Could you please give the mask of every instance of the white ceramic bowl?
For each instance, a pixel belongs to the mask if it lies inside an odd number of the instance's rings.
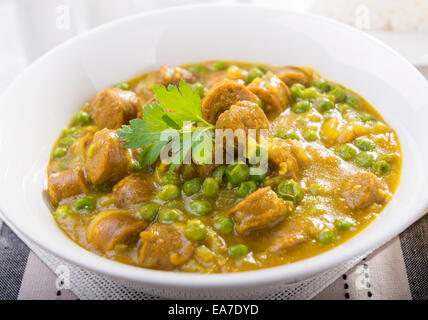
[[[176,8],[133,16],[98,28],[63,44],[41,58],[18,77],[1,98],[0,139],[0,207],[8,224],[44,249],[72,263],[107,276],[145,289],[152,293],[170,297],[247,297],[275,290],[278,286],[306,279],[378,246],[395,236],[418,218],[427,206],[428,126],[428,83],[414,68],[395,52],[374,39],[354,29],[324,18],[259,7],[214,5]],[[366,229],[348,242],[326,253],[288,265],[263,270],[230,274],[211,275],[165,272],[139,268],[107,260],[81,248],[68,239],[54,222],[43,195],[50,150],[60,131],[83,103],[91,99],[96,92],[113,84],[156,69],[163,63],[172,65],[212,59],[244,60],[279,65],[310,65],[327,77],[355,90],[371,102],[397,132],[401,141],[403,154],[403,166],[401,183],[392,200],[376,220]]]

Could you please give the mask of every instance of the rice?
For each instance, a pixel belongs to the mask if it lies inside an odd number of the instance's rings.
[[[411,32],[428,32],[428,0],[327,0],[315,0],[310,11],[329,16],[343,22],[357,27],[361,29],[380,31]]]

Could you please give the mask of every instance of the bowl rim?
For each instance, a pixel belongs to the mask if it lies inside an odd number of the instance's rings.
[[[377,234],[369,242],[353,247],[353,250],[346,251],[340,250],[350,239],[343,244],[325,252],[290,264],[244,272],[212,274],[200,274],[154,270],[123,264],[104,258],[92,253],[81,247],[80,248],[91,255],[86,255],[87,261],[81,256],[70,254],[64,250],[58,252],[51,243],[38,241],[34,234],[27,234],[5,214],[0,203],[0,211],[3,219],[12,229],[51,254],[80,267],[124,281],[143,284],[154,287],[171,288],[191,288],[195,289],[231,287],[238,288],[252,288],[262,285],[274,285],[281,281],[292,283],[309,278],[371,250],[378,247],[391,239],[413,222],[408,220],[389,229],[387,233]],[[296,12],[268,5],[228,4],[222,3],[218,4],[202,4],[178,6],[139,13],[104,24],[74,37],[68,40],[44,54],[26,68],[8,87],[2,94],[2,100],[10,92],[12,88],[29,74],[34,68],[43,63],[58,52],[88,37],[92,37],[113,29],[117,26],[150,16],[163,15],[201,9],[220,8],[247,10],[259,10],[275,11],[285,15],[293,15],[306,17],[341,28],[370,40],[402,61],[412,72],[417,73],[426,82],[422,75],[408,61],[395,51],[374,37],[355,28],[328,18],[310,13]],[[422,200],[418,209],[420,213],[428,207],[428,199]],[[324,259],[327,254],[330,259]]]

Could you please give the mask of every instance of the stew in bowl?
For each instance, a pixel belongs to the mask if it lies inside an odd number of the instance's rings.
[[[75,242],[90,251],[116,261],[146,268],[203,273],[226,273],[258,269],[287,264],[313,256],[333,248],[354,236],[372,222],[388,203],[400,181],[401,157],[400,142],[395,132],[363,97],[336,82],[326,79],[309,67],[287,66],[278,67],[264,64],[232,61],[209,61],[178,66],[167,66],[98,92],[91,101],[83,105],[60,135],[52,151],[48,169],[48,193],[57,225]]]

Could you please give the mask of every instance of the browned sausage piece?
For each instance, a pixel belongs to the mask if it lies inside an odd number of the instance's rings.
[[[290,212],[290,208],[284,200],[278,197],[274,191],[269,187],[259,189],[237,204],[228,212],[228,215],[233,216],[236,223],[236,230],[240,235],[251,231],[273,226],[282,220]]]
[[[96,124],[100,128],[117,129],[131,120],[141,116],[142,112],[142,107],[139,99],[133,91],[123,90],[116,88],[110,88],[98,92],[91,103],[91,112]]]
[[[127,211],[114,209],[115,210],[108,210],[98,213],[93,219],[88,226],[87,233],[87,240],[98,249],[104,252],[111,250],[118,244],[128,244],[138,240],[139,233],[147,226],[147,222],[139,221]]]
[[[186,238],[184,228],[183,226],[175,224],[169,225],[155,223],[147,230],[140,234],[142,244],[139,251],[139,263],[142,267],[166,270],[172,270],[184,263],[191,257],[195,244]]]
[[[276,138],[269,141],[268,154],[269,161],[273,168],[279,171],[280,174],[287,177],[292,176],[290,177],[296,178],[299,174],[302,169],[309,165],[310,159],[308,155],[299,142],[295,140],[289,139],[280,139]]]
[[[342,195],[348,205],[352,209],[361,209],[366,207],[374,203],[381,203],[389,196],[389,192],[386,186],[372,173],[362,172],[364,173],[358,173],[346,180],[342,189]]]
[[[89,192],[84,176],[83,170],[77,166],[76,168],[70,169],[56,173],[51,174],[48,179],[48,193],[52,202],[56,206],[62,200],[69,197]]]
[[[101,184],[109,180],[116,181],[127,175],[128,172],[131,166],[131,161],[129,151],[122,146],[118,136],[114,130],[104,129],[99,131],[95,134],[92,142],[89,147],[85,166],[86,174],[89,181],[94,184]]]
[[[304,70],[298,67],[290,66],[284,66],[275,71],[276,76],[282,81],[289,87],[294,84],[297,83],[303,84],[305,86],[309,86],[310,82],[310,77],[304,71]]]
[[[270,244],[267,249],[268,252],[276,253],[280,253],[285,250],[291,248],[296,245],[304,242],[309,239],[309,233],[306,229],[308,228],[295,223],[291,223],[286,220],[281,227],[280,225],[280,230],[273,235],[274,240]]]
[[[264,111],[268,116],[272,116],[276,115],[280,113],[287,108],[289,100],[290,94],[287,86],[277,77],[273,73],[268,73],[261,78],[256,78],[248,85],[248,89],[258,96],[262,102],[263,107]]]
[[[195,83],[197,80],[196,76],[194,75],[189,71],[180,67],[175,67],[164,65],[163,64],[159,70],[159,78],[160,76],[159,82],[166,87],[171,84],[172,85],[178,85],[181,79],[185,81],[190,84]]]
[[[256,103],[257,101],[257,96],[255,95],[242,84],[231,80],[227,80],[223,82],[218,84],[209,90],[202,101],[202,114],[204,118],[210,123],[215,124],[218,118],[221,113],[227,110],[234,104],[242,100],[249,101]]]
[[[124,208],[130,205],[144,202],[148,200],[153,196],[153,192],[155,188],[152,180],[150,176],[146,174],[133,174],[124,178],[115,185],[113,189],[113,196],[115,200],[115,205],[120,208]]]
[[[230,109],[222,113],[219,117],[216,123],[216,129],[230,129],[234,130],[241,129],[245,130],[246,132],[250,129],[254,129],[258,130],[263,129],[269,129],[269,121],[266,116],[262,109],[255,103],[248,101],[240,101],[230,107]]]

